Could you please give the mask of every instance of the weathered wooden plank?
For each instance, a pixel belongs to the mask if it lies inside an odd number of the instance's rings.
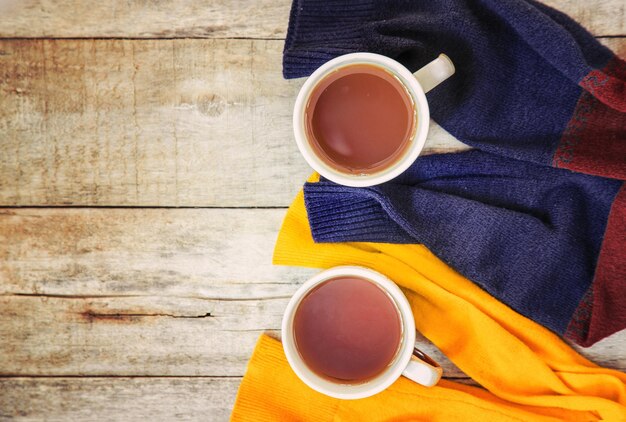
[[[107,2],[72,0],[3,0],[0,4],[0,12],[4,13],[0,30],[0,37],[147,37],[152,38],[185,37],[221,38],[226,37],[281,38],[285,35],[291,0],[255,2],[250,0],[224,1],[212,1],[208,0],[189,2],[159,1],[134,1],[112,0]],[[626,16],[624,3],[620,0],[593,0],[582,2],[575,0],[544,0],[544,3],[563,11],[598,35],[626,35]]]
[[[213,300],[209,297],[185,298],[159,296],[145,297],[67,298],[0,296],[0,336],[3,340],[0,346],[0,375],[100,375],[151,375],[191,375],[232,376],[243,375],[246,363],[260,334],[266,330],[278,329],[282,310],[286,305],[288,298],[245,300]]]
[[[602,340],[591,347],[585,348],[572,344],[573,348],[588,359],[600,365],[626,372],[626,329],[614,334]]]
[[[174,420],[219,422],[228,420],[233,407],[237,390],[241,379],[237,377],[223,378],[219,377],[199,378],[160,378],[156,377],[144,378],[70,378],[54,377],[52,378],[0,378],[0,420],[35,421],[39,420],[56,421],[124,421],[135,420],[168,421]],[[454,381],[474,385],[470,380],[461,379]]]
[[[223,38],[235,37],[256,38],[284,38],[291,4],[289,0],[274,1],[270,0],[202,0],[194,1],[112,0],[104,2],[93,0],[1,0],[0,11],[3,15],[0,27],[0,37],[57,38]]]
[[[567,14],[595,35],[600,36],[622,36],[626,35],[626,4],[621,0],[610,0],[606,1],[598,0],[587,1],[569,0],[539,0],[543,3]]]
[[[171,378],[105,378],[0,378],[0,420],[41,421],[127,421],[131,420],[170,421],[174,420],[219,422],[228,420],[241,379],[237,377],[229,378],[187,378],[183,377]],[[470,381],[461,379],[454,381],[473,385]]]
[[[41,421],[134,421],[138,420],[161,421],[208,421],[215,422],[228,420],[241,378],[40,378],[0,378],[0,420]]]
[[[175,375],[232,376],[243,375],[248,360],[258,338],[264,331],[279,336],[281,318],[290,296],[247,299],[213,299],[210,294],[187,297],[161,296],[84,297],[0,296],[0,375],[31,376],[35,375],[128,376],[134,375],[147,376]],[[442,364],[447,376],[461,377],[465,376],[427,341],[422,340],[423,349]],[[297,286],[292,286],[292,293]]]
[[[11,209],[0,212],[0,339],[0,375],[200,375],[223,376],[241,375],[258,336],[265,330],[278,333],[283,310],[296,287],[316,270],[271,266],[271,252],[284,210],[165,209]],[[626,370],[625,331],[581,352],[602,365]],[[424,350],[442,362],[448,376],[465,376],[423,338]]]
[[[0,294],[26,293],[31,294],[112,296],[116,295],[205,296],[228,299],[244,299],[290,295],[294,286],[316,271],[271,265],[273,247],[285,210],[279,209],[240,210],[218,209],[54,209],[0,209]]]
[[[288,137],[289,103],[295,94],[297,82],[285,82],[280,76],[280,42],[228,40],[104,41],[0,41],[0,143],[0,204],[37,204],[208,205],[274,205],[286,200],[309,171],[298,155],[294,142]],[[283,192],[282,201],[271,196],[272,192]],[[274,187],[269,191],[264,187],[267,182]]]
[[[622,37],[612,38],[603,38],[599,39],[600,42],[614,51],[617,55],[623,59],[626,59],[626,36]]]
[[[0,378],[0,420],[34,421],[38,420],[59,421],[70,421],[74,420],[87,421],[123,421],[136,420],[169,421],[173,420],[218,422],[228,420],[241,378],[154,378]],[[457,381],[467,383],[466,379]]]
[[[298,153],[291,136],[291,104],[301,81],[284,81],[280,76],[280,41],[205,40],[129,41],[67,41],[0,41],[0,140],[0,204],[13,205],[139,205],[264,206],[287,205],[309,169]],[[434,124],[426,151],[450,151],[462,148],[461,144]]]
[[[125,376],[241,376],[258,338],[264,331],[279,339],[280,319],[288,298],[241,300],[213,300],[209,298],[143,297],[67,298],[0,296],[1,316],[0,375],[37,376],[104,376],[108,375]],[[587,349],[576,347],[581,354],[602,366],[626,371],[626,357],[624,351],[626,332],[622,331]],[[453,363],[425,338],[418,336],[419,347],[442,364],[446,378],[467,377]]]
[[[0,43],[0,205],[65,205],[264,206],[287,205],[310,170],[297,151],[291,132],[291,112],[293,100],[302,81],[284,81],[280,72],[282,41],[218,40],[121,40],[64,40],[4,41]],[[456,151],[465,147],[434,123],[424,153]],[[626,38],[602,40],[625,55]]]
[[[294,98],[302,81],[284,81],[281,75],[281,41],[217,40],[12,40],[0,42],[0,205],[123,205],[266,206],[287,205],[310,170],[299,154],[292,138],[291,115]],[[433,127],[427,149],[450,151],[464,146],[440,128]]]
[[[286,206],[309,170],[298,153],[291,136],[291,104],[301,81],[284,81],[280,75],[280,51],[282,43],[278,41],[203,40],[142,41],[0,41],[0,67],[2,71],[0,105],[0,203],[10,205],[53,205],[64,204],[238,206]],[[434,124],[427,149],[449,151],[463,146]]]
[[[258,336],[264,331],[279,331],[283,309],[298,285],[316,270],[271,266],[271,253],[284,210],[160,209],[17,209],[0,212],[0,338],[6,339],[0,345],[0,373],[24,375],[241,375]],[[424,338],[424,349],[443,362],[449,376],[464,376]]]

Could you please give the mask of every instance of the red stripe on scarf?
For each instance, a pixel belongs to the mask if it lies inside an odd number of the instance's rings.
[[[566,331],[566,336],[585,347],[593,344],[599,340],[625,328],[626,328],[626,274],[626,184],[623,184],[612,205],[594,277],[593,284],[579,305]]]
[[[615,56],[604,69],[591,71],[580,83],[583,91],[574,111],[573,116],[566,128],[553,158],[553,166],[600,176],[626,180],[626,62]]]

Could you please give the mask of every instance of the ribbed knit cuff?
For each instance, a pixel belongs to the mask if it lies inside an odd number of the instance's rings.
[[[292,5],[286,41],[283,56],[283,74],[286,79],[308,76],[318,67],[329,60],[343,54],[366,50],[363,35],[363,27],[375,10],[375,0],[346,1],[338,0],[294,0]]]
[[[342,242],[356,242],[360,241],[390,243],[414,243],[407,233],[390,218],[378,200],[375,192],[365,188],[351,188],[333,184],[328,182],[306,183],[304,189],[305,204],[313,238],[317,243]]]

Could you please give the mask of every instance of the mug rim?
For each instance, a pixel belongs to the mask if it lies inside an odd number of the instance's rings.
[[[311,388],[326,395],[341,399],[358,399],[368,397],[378,393],[387,388],[400,377],[407,366],[413,353],[416,335],[414,318],[408,300],[397,285],[383,274],[368,268],[359,266],[336,266],[318,273],[301,285],[291,298],[284,313],[281,328],[283,349],[291,368],[302,381]],[[343,384],[331,381],[318,375],[308,368],[298,352],[293,333],[293,321],[295,312],[303,298],[316,286],[323,282],[341,276],[353,276],[363,278],[376,284],[391,296],[401,316],[403,333],[400,347],[394,359],[387,369],[373,378],[362,383],[354,384]]]
[[[430,116],[428,104],[424,91],[416,77],[404,66],[395,60],[379,54],[362,52],[357,52],[339,56],[325,63],[313,72],[303,84],[297,96],[293,111],[293,122],[294,134],[298,148],[309,165],[323,177],[341,185],[353,187],[364,187],[377,185],[390,180],[400,175],[415,161],[423,149],[429,129],[429,123]],[[371,174],[351,174],[343,172],[333,167],[320,158],[310,144],[305,127],[305,115],[307,102],[314,88],[328,73],[337,68],[355,64],[371,64],[380,66],[393,73],[406,88],[414,103],[417,120],[414,134],[409,140],[410,145],[398,159],[388,167]]]

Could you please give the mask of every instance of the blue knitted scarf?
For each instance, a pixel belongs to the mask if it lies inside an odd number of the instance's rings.
[[[567,16],[544,5],[529,0],[294,1],[284,55],[284,75],[288,78],[306,76],[327,60],[348,52],[369,51],[393,57],[414,71],[443,52],[452,58],[458,73],[427,95],[433,119],[461,141],[482,150],[422,157],[403,175],[386,184],[370,188],[348,188],[325,181],[305,185],[305,202],[314,239],[319,242],[367,241],[397,243],[423,243],[450,265],[520,313],[585,346],[626,327],[626,189],[622,187],[626,174],[626,65]]]

